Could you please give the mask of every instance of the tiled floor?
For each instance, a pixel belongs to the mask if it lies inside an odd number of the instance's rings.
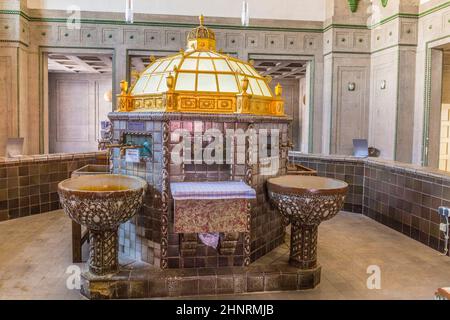
[[[305,291],[257,294],[241,296],[227,296],[224,298],[281,299],[432,299],[436,288],[450,285],[450,258],[442,256],[437,252],[405,236],[361,215],[342,212],[335,218],[322,224],[319,229],[319,261],[322,266],[322,282],[316,289]],[[82,299],[77,290],[67,290],[66,285],[66,268],[71,265],[70,220],[60,210],[50,213],[38,215],[0,223],[0,299]],[[369,276],[366,272],[369,265],[378,265],[381,271],[381,290],[367,290],[366,281]],[[255,263],[273,263],[278,259],[287,259],[288,246],[284,245]]]

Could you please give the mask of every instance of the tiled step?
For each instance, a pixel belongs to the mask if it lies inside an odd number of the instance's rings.
[[[292,291],[316,288],[320,281],[321,267],[309,270],[300,270],[285,264],[272,265],[241,267],[186,269],[174,269],[162,270],[152,267],[145,267],[129,270],[124,270],[114,276],[96,277],[87,273],[83,274],[81,293],[91,299],[113,299],[170,297],[234,294],[274,291]]]

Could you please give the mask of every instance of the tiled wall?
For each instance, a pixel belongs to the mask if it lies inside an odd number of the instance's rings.
[[[128,222],[120,226],[119,231],[119,251],[131,258],[141,260],[159,266],[161,257],[160,245],[161,237],[161,225],[162,203],[161,193],[162,179],[162,120],[149,120],[144,122],[144,130],[146,134],[151,135],[152,139],[152,157],[148,160],[137,163],[130,163],[125,161],[125,157],[121,157],[119,148],[114,148],[112,152],[113,172],[117,174],[122,174],[136,176],[145,179],[148,183],[148,187],[141,211]],[[125,132],[133,132],[133,129],[127,125],[127,121],[123,120],[113,121],[113,143],[122,143],[122,137]]]
[[[55,154],[24,157],[11,159],[3,158],[0,159],[0,221],[46,212],[60,208],[59,199],[57,192],[57,184],[61,181],[70,177],[71,172],[87,164],[106,164],[106,158],[105,153],[85,153],[83,154]]]
[[[374,159],[359,159],[352,157],[326,156],[316,155],[304,155],[294,152],[289,156],[292,161],[308,166],[317,170],[319,176],[325,176],[347,181],[349,185],[349,190],[344,209],[351,212],[361,213],[414,239],[424,244],[442,252],[444,248],[444,235],[439,229],[439,223],[444,222],[437,213],[437,208],[442,205],[450,207],[450,175],[442,171],[397,162]]]
[[[357,213],[362,213],[363,209],[363,197],[364,175],[364,163],[358,159],[352,160],[337,159],[333,160],[323,158],[319,158],[296,156],[290,156],[290,161],[303,165],[312,169],[317,170],[317,175],[342,180],[348,183],[349,187],[344,206],[344,210]]]
[[[444,247],[443,233],[439,229],[440,217],[437,212],[437,208],[442,205],[450,206],[450,181],[449,177],[434,176],[418,172],[411,172],[402,168],[392,168],[377,164],[367,163],[365,168],[364,199],[364,209],[363,213],[371,218],[431,247],[442,252]]]

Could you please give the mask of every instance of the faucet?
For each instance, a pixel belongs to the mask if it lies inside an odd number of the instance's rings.
[[[119,148],[123,145],[119,144],[108,144],[103,147],[108,150],[107,155],[107,162],[109,166],[109,172],[112,173],[113,173],[113,167],[114,167],[110,160],[112,157],[112,149],[115,148]]]
[[[124,156],[127,149],[138,149],[143,148],[145,147],[141,145],[123,144],[110,144],[105,146],[106,149],[108,149],[108,163],[110,163],[110,167],[109,169],[111,174],[113,171],[113,166],[110,161],[111,157],[112,149],[116,148],[120,148],[119,159],[120,157],[119,161]],[[119,172],[122,170],[121,165],[121,161],[120,161],[119,162],[119,169],[118,167]]]

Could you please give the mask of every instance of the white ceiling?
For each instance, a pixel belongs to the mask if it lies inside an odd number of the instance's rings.
[[[306,71],[306,62],[302,61],[264,59],[266,60],[253,60],[252,62],[256,70],[263,75],[268,75],[275,79],[297,79],[304,76]],[[146,56],[133,56],[130,60],[132,69],[140,73],[147,67],[150,62],[150,58]],[[154,58],[160,58],[159,56]]]
[[[263,75],[268,75],[275,79],[298,79],[305,76],[306,68],[306,62],[302,61],[282,60],[254,60],[253,64],[256,70]]]
[[[98,74],[111,73],[112,71],[112,60],[110,55],[101,55],[79,54],[48,54],[48,72],[79,73],[94,73]]]
[[[112,72],[112,61],[111,56],[107,55],[75,54],[48,54],[48,66],[49,72],[82,73],[95,73],[100,74]],[[251,61],[257,71],[263,75],[268,75],[275,79],[297,79],[305,75],[306,68],[306,63],[303,61],[281,60],[266,59],[262,60],[259,59]],[[150,57],[146,56],[132,56],[130,60],[131,64],[131,69],[140,73],[150,64]]]
[[[134,0],[134,13],[197,16],[202,13],[206,16],[239,18],[241,16],[242,0]],[[247,0],[249,4],[250,18],[299,20],[314,21],[323,21],[325,18],[325,6],[326,0]],[[125,8],[125,0],[99,0],[95,1],[89,0],[28,0],[28,7],[34,9],[44,9],[65,10],[74,5],[79,6],[82,11],[124,12]]]

